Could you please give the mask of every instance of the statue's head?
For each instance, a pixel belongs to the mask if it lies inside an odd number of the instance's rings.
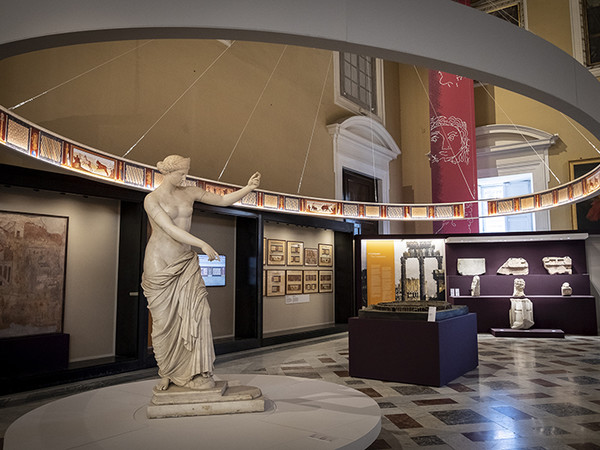
[[[165,175],[178,170],[184,170],[189,171],[191,161],[190,158],[186,158],[178,155],[169,155],[164,160],[157,163],[157,167],[160,172]]]

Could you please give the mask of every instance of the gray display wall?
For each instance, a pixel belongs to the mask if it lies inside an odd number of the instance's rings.
[[[63,332],[70,335],[69,361],[72,362],[115,355],[116,293],[117,287],[117,268],[120,210],[118,201],[73,195],[63,195],[55,193],[15,187],[0,187],[0,210],[4,211],[51,215],[68,217],[68,227]]]

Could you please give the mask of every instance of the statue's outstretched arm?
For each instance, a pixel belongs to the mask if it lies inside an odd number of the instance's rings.
[[[200,201],[207,204],[218,206],[230,206],[242,198],[260,185],[260,173],[257,172],[252,175],[246,186],[234,192],[222,196],[208,192],[200,188],[196,188],[194,196],[194,201]]]

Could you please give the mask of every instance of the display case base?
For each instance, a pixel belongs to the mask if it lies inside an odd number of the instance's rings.
[[[436,322],[425,322],[410,320],[388,320],[365,318],[350,318],[349,323],[349,372],[352,377],[365,378],[433,386],[442,386],[478,366],[477,330],[476,314],[470,313],[465,315]]]
[[[521,329],[501,328],[491,328],[490,333],[496,337],[506,337],[529,338],[564,338],[565,334],[563,330],[559,329],[529,329],[525,330]]]

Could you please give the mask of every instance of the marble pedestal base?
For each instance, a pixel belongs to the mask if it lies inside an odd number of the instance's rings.
[[[172,385],[164,391],[153,389],[152,403],[147,407],[147,417],[151,419],[156,418],[183,417],[206,415],[229,414],[255,412],[261,412],[265,410],[265,400],[260,389],[252,386],[229,386],[227,381],[217,381],[214,388],[196,391]]]

